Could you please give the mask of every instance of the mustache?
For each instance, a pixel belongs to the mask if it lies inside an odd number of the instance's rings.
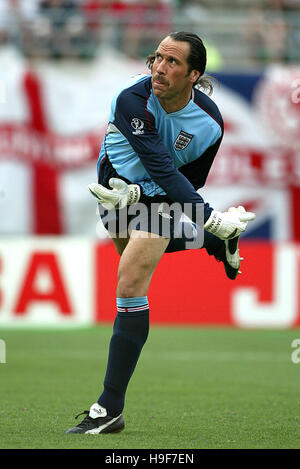
[[[168,83],[165,79],[158,75],[154,75],[153,77],[153,81],[158,81],[162,83],[163,84],[169,85],[168,84]]]

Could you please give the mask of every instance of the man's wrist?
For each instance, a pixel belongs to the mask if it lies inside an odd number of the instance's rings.
[[[130,205],[139,202],[141,195],[141,190],[139,185],[137,184],[132,184],[128,185],[128,198],[127,205]]]
[[[204,225],[204,229],[205,229],[211,233],[214,234],[218,232],[220,228],[222,223],[222,219],[220,215],[220,212],[213,210],[210,215],[210,216]]]

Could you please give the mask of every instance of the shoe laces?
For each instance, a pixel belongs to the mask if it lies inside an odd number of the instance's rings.
[[[89,411],[84,411],[75,416],[75,419],[82,415],[86,415],[86,416],[82,421],[81,423],[76,426],[81,427],[83,428],[87,426],[93,419],[89,416]]]

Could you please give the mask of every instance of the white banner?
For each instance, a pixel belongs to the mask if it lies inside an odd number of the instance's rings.
[[[93,323],[94,312],[93,261],[93,243],[86,239],[68,238],[31,238],[22,239],[1,239],[0,250],[0,263],[1,267],[0,284],[0,325],[34,325],[42,326],[83,325]]]

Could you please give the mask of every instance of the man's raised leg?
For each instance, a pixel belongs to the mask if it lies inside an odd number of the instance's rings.
[[[214,256],[217,261],[223,262],[226,274],[229,279],[234,280],[240,272],[239,270],[240,266],[240,262],[242,259],[239,255],[239,249],[238,245],[239,237],[234,238],[228,241],[224,241],[216,236],[210,233],[202,228],[198,227],[195,223],[186,221],[187,222],[181,222],[182,228],[180,231],[181,235],[180,237],[172,237],[168,246],[165,252],[170,253],[193,249],[198,249],[205,248],[208,254]],[[201,243],[194,243],[196,248],[191,247],[194,241],[197,237],[202,238],[203,242]]]

